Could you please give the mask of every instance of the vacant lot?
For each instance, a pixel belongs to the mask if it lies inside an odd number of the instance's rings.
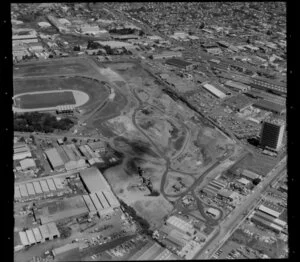
[[[60,105],[75,105],[76,101],[75,100],[72,92],[70,91],[65,91],[67,92],[53,93],[28,94],[24,95],[23,95],[15,99],[17,107],[27,109],[37,108],[48,107],[54,107]]]
[[[81,58],[81,60],[69,59],[63,59],[50,61],[39,63],[35,63],[20,65],[16,65],[18,66],[14,67],[14,73],[13,71],[14,76],[25,76],[56,75],[61,75],[68,74],[85,73],[91,70],[90,69],[84,62],[84,59]]]
[[[174,172],[169,172],[167,175],[165,186],[165,193],[169,195],[177,195],[187,190],[193,183],[195,179],[192,177],[188,175],[184,175],[180,173]]]

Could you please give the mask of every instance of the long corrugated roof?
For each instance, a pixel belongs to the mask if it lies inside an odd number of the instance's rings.
[[[26,246],[30,244],[29,243],[26,233],[27,232],[22,231],[18,233],[20,234],[19,235],[22,245]]]
[[[80,175],[89,192],[91,193],[100,191],[111,190],[109,185],[106,180],[98,169],[94,167],[92,167],[90,168],[84,169],[84,170],[80,172]]]
[[[30,230],[26,230],[26,234],[30,244],[35,244],[36,242],[34,236],[34,235],[31,229]]]
[[[34,228],[32,229],[36,240],[38,242],[42,240],[42,236],[40,232],[39,228]]]

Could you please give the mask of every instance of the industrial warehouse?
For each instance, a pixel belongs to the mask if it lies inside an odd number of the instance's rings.
[[[19,242],[19,245],[16,245],[15,248],[20,249],[36,244],[51,240],[60,237],[60,234],[55,223],[51,223],[43,225],[42,225],[38,227],[32,228],[25,231],[21,231],[18,233],[19,241],[16,239],[17,242]]]
[[[114,208],[118,208],[120,205],[118,200],[114,194],[111,190],[109,185],[101,173],[97,168],[92,167],[84,170],[79,174],[86,188],[89,193],[88,195],[79,195],[60,200],[54,202],[48,203],[39,207],[35,212],[35,216],[37,220],[39,220],[41,224],[46,224],[52,222],[56,222],[68,218],[80,216],[87,214],[93,215],[97,214],[101,217],[105,215],[114,211]],[[25,190],[21,184],[20,189]],[[40,182],[42,187],[44,180]]]
[[[74,144],[71,144],[67,145],[62,145],[64,146],[48,149],[45,152],[45,153],[54,171],[55,170],[60,170],[64,168],[67,170],[72,170],[86,167],[86,163],[77,149]]]
[[[53,195],[53,193],[58,193],[63,191],[64,189],[61,178],[57,177],[53,177],[55,178],[41,179],[36,179],[33,181],[29,183],[21,183],[16,185],[15,188],[14,197],[16,201],[33,199],[38,198],[42,196]]]

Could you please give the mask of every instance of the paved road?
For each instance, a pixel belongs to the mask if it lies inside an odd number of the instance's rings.
[[[241,221],[243,217],[245,212],[249,213],[249,208],[251,208],[254,203],[260,198],[262,194],[268,187],[272,182],[274,180],[279,176],[280,176],[282,171],[286,168],[286,157],[279,162],[270,172],[260,184],[241,206],[236,208],[230,216],[224,221],[220,225],[221,229],[219,234],[214,237],[211,242],[206,244],[194,258],[197,259],[205,259],[209,258],[224,239],[232,230]]]

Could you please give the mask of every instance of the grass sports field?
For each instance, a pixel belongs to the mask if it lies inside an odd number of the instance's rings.
[[[100,81],[85,77],[44,77],[42,78],[34,78],[16,79],[13,81],[14,91],[14,95],[31,92],[50,91],[61,90],[76,90],[81,91],[87,94],[90,98],[88,102],[81,107],[87,113],[94,108],[99,105],[102,101],[106,100],[110,92]]]
[[[41,108],[48,107],[55,107],[61,105],[75,105],[76,103],[73,93],[70,91],[64,91],[66,92],[52,93],[28,94],[23,95],[16,98],[15,97],[15,102],[17,106],[17,107],[25,109]]]

